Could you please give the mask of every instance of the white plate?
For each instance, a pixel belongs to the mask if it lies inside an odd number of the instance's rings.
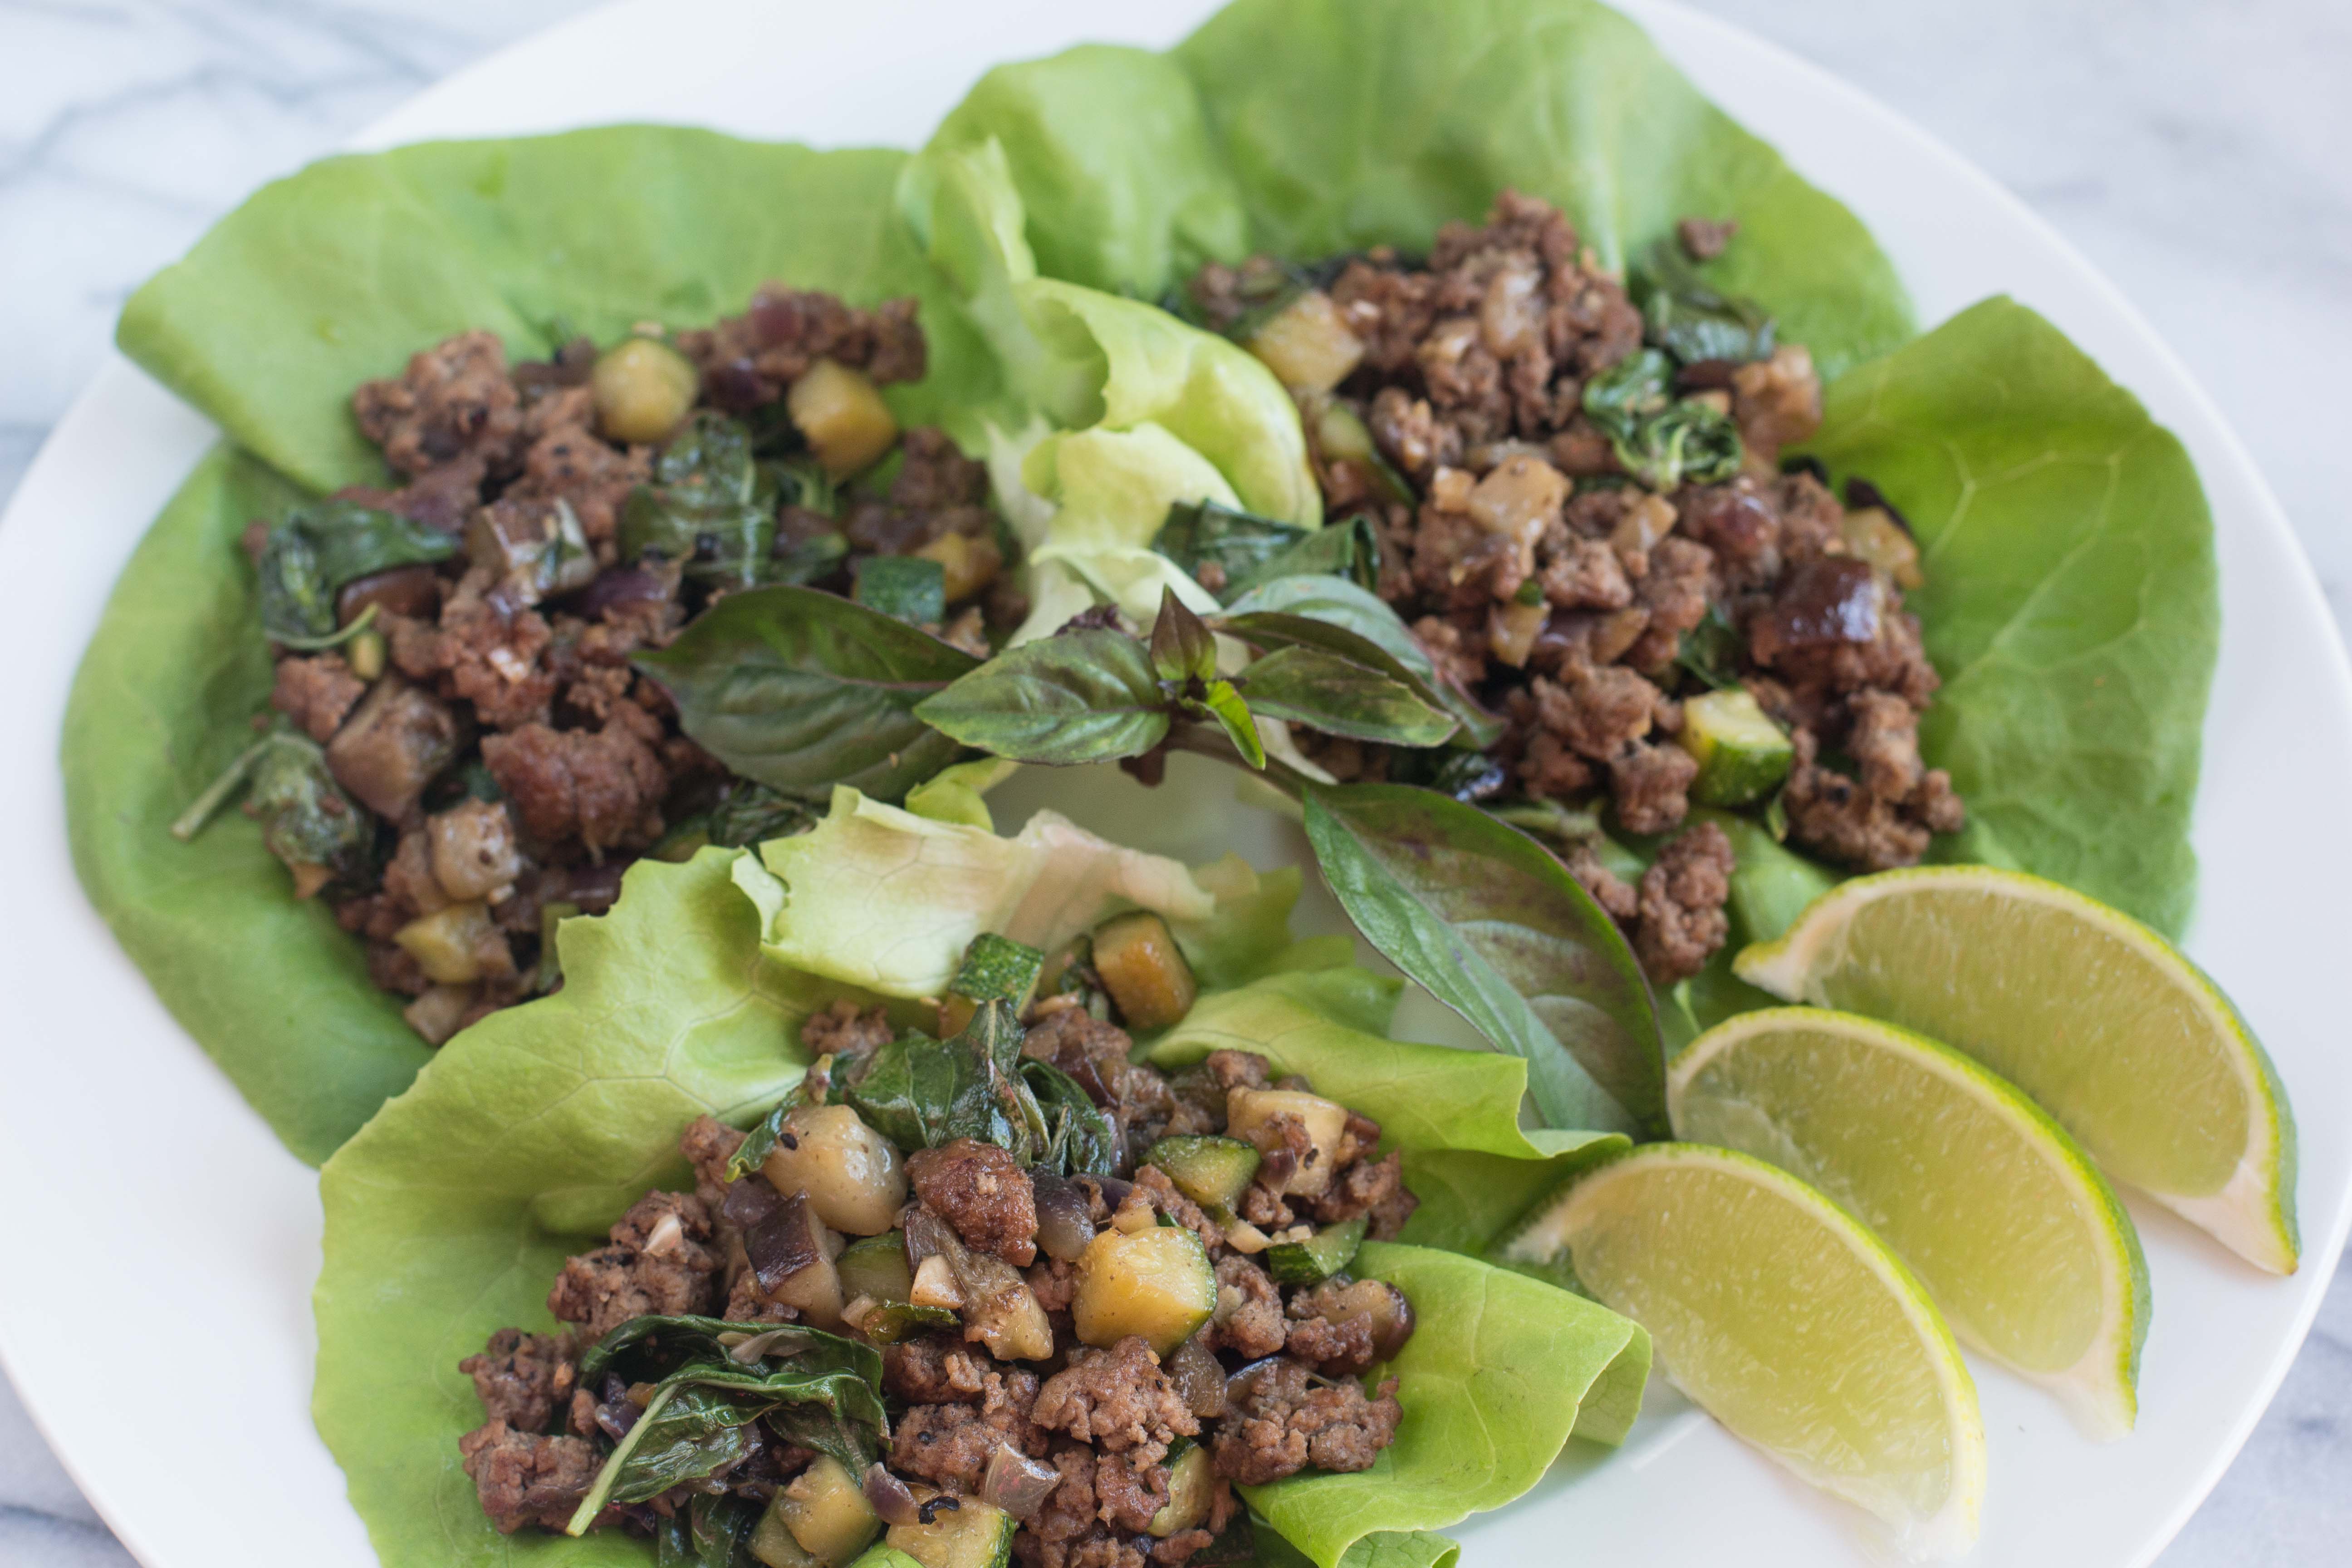
[[[320,1216],[313,1183],[163,1014],[77,890],[67,858],[55,747],[69,679],[110,585],[139,535],[213,437],[209,426],[121,362],[100,374],[44,447],[0,531],[0,573],[20,608],[0,621],[0,990],[11,1005],[0,1068],[0,1182],[13,1221],[0,1286],[0,1353],[41,1426],[109,1523],[150,1568],[341,1568],[373,1561],[307,1413]],[[2352,1055],[2341,1048],[2341,969],[2352,947],[2352,820],[2281,793],[2338,790],[2352,774],[2352,683],[2310,571],[2245,451],[2149,328],[2078,256],[1982,174],[1864,95],[1732,28],[1666,5],[1628,6],[1700,86],[1861,214],[1892,254],[1929,323],[1989,292],[2009,291],[2052,317],[2188,443],[2219,523],[2225,622],[2196,832],[2205,885],[2189,952],[2233,994],[2276,1058],[2303,1128],[2305,1269],[2285,1283],[2262,1277],[2148,1205],[2137,1204],[2156,1289],[2137,1434],[2105,1448],[2087,1446],[2046,1399],[1979,1364],[1992,1475],[1979,1562],[2009,1568],[2134,1568],[2153,1559],[2219,1476],[2268,1401],[2311,1321],[2352,1218]],[[918,142],[984,67],[1092,37],[1164,46],[1212,8],[1204,0],[1030,0],[982,8],[949,0],[780,8],[749,0],[637,0],[562,26],[446,81],[375,126],[361,146],[652,119],[829,144]],[[1589,1562],[1822,1566],[1871,1560],[1853,1521],[1665,1394],[1624,1454],[1573,1453],[1530,1499],[1456,1532],[1475,1563],[1554,1563],[1569,1540]]]

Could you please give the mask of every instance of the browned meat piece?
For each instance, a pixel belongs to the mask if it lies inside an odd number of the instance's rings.
[[[1744,445],[1765,463],[1776,463],[1781,446],[1806,439],[1819,428],[1822,416],[1822,387],[1808,350],[1801,345],[1781,343],[1765,362],[1739,365],[1732,374],[1733,414]]]
[[[1844,748],[1860,766],[1862,785],[1874,795],[1891,800],[1903,800],[1917,787],[1924,772],[1917,743],[1917,713],[1907,701],[1889,692],[1871,690],[1855,693],[1847,702],[1851,722]]]
[[[373,812],[398,823],[414,809],[426,784],[457,757],[464,735],[452,710],[436,698],[394,677],[380,679],[326,747],[328,767],[339,784]]]
[[[1416,639],[1444,679],[1463,689],[1473,689],[1485,677],[1487,649],[1483,624],[1468,629],[1436,616],[1425,616],[1413,622],[1411,628]]]
[[[383,449],[387,462],[402,474],[418,475],[463,457],[477,457],[497,468],[509,463],[520,428],[520,399],[507,374],[503,347],[494,333],[478,331],[458,335],[412,357],[402,378],[367,382],[354,395],[352,409],[362,432]]]
[[[1045,1458],[1051,1443],[1047,1434],[1031,1421],[1031,1409],[1041,1398],[1036,1374],[1024,1370],[985,1373],[976,1403],[917,1404],[899,1419],[892,1435],[891,1466],[901,1473],[931,1480],[943,1488],[966,1495],[977,1494],[989,1462],[998,1448],[1008,1444],[1033,1458]]]
[[[681,1136],[679,1146],[694,1169],[697,1181],[696,1194],[715,1216],[724,1198],[728,1179],[725,1167],[745,1141],[746,1134],[705,1114],[695,1119]]]
[[[884,1348],[885,1388],[892,1396],[912,1405],[978,1400],[986,1389],[987,1378],[1002,1369],[983,1350],[951,1338],[923,1337],[905,1341]]]
[[[1111,1113],[1122,1131],[1147,1124],[1164,1125],[1177,1110],[1163,1077],[1153,1068],[1127,1060],[1133,1043],[1127,1032],[1073,1005],[1057,1005],[1052,998],[1040,1005],[1024,1038],[1024,1055],[1051,1063],[1076,1081],[1100,1108]]]
[[[1678,745],[1642,743],[1609,765],[1612,799],[1618,822],[1628,832],[1637,834],[1661,833],[1681,823],[1687,811],[1687,791],[1697,772],[1696,761]]]
[[[1636,587],[1636,602],[1649,616],[1640,637],[1623,654],[1626,662],[1647,674],[1660,675],[1671,668],[1680,649],[1681,637],[1706,619],[1714,555],[1705,545],[1671,534],[1650,550],[1650,567]]]
[[[1374,1324],[1369,1316],[1349,1317],[1335,1322],[1319,1316],[1304,1316],[1288,1326],[1288,1355],[1313,1365],[1321,1375],[1335,1379],[1359,1375],[1376,1361]]]
[[[1609,869],[1588,842],[1573,845],[1563,858],[1569,871],[1612,919],[1628,922],[1635,917],[1639,906],[1636,889]]]
[[[825,1009],[812,1015],[802,1026],[801,1043],[813,1056],[834,1055],[845,1058],[864,1054],[889,1042],[897,1033],[889,1022],[885,1009],[878,1005],[861,1009],[855,1002],[841,997]]]
[[[1213,1081],[1228,1093],[1235,1088],[1260,1089],[1270,1088],[1272,1081],[1269,1065],[1265,1058],[1255,1053],[1225,1048],[1211,1051],[1203,1060],[1202,1067]]]
[[[1157,1464],[1176,1436],[1197,1436],[1200,1423],[1176,1392],[1147,1342],[1130,1334],[1108,1351],[1083,1348],[1071,1352],[1067,1368],[1048,1379],[1037,1393],[1031,1416],[1037,1426],[1117,1454],[1131,1454],[1139,1463]]]
[[[640,1314],[707,1314],[716,1306],[722,1258],[707,1245],[714,1236],[709,1209],[694,1194],[655,1192],[639,1200],[611,1230],[609,1245],[568,1259],[548,1298],[549,1310],[560,1320],[581,1324],[585,1339],[595,1340]]]
[[[1679,243],[1685,255],[1694,261],[1704,262],[1720,256],[1740,226],[1736,220],[1711,220],[1696,216],[1686,216],[1678,221],[1675,233]]]
[[[1651,731],[1664,696],[1654,684],[1633,669],[1613,666],[1570,668],[1560,683],[1538,677],[1531,682],[1538,721],[1573,751],[1595,761],[1607,762],[1622,757]]]
[[[744,315],[720,319],[711,329],[678,333],[676,344],[702,369],[705,396],[722,409],[739,413],[773,401],[819,358],[865,372],[877,384],[919,379],[925,371],[925,353],[915,299],[890,300],[870,311],[853,309],[833,295],[796,290],[772,281],[761,287]]]
[[[1116,1525],[1106,1521],[1111,1511],[1097,1496],[1097,1472],[1105,1467],[1118,1467],[1122,1473],[1108,1482],[1113,1498],[1124,1501],[1132,1489],[1133,1479],[1118,1459],[1074,1444],[1058,1445],[1052,1458],[1063,1480],[1013,1543],[1027,1568],[1145,1568],[1150,1561],[1150,1537],[1142,1533],[1150,1520],[1139,1525]]]
[[[1170,1468],[1137,1454],[1097,1453],[1094,1479],[1098,1517],[1115,1529],[1129,1532],[1147,1530],[1156,1513],[1169,1501]]]
[[[519,501],[564,501],[578,519],[583,535],[593,544],[612,539],[629,492],[651,476],[651,454],[648,448],[617,449],[595,434],[593,396],[586,387],[569,388],[540,400],[527,415],[522,475],[502,499]]]
[[[482,759],[528,835],[542,843],[577,838],[592,850],[650,843],[662,831],[658,805],[668,782],[667,771],[646,742],[618,720],[594,731],[556,731],[538,722],[483,739]]]
[[[1633,590],[1615,552],[1603,541],[1569,536],[1562,523],[1559,539],[1545,542],[1553,552],[1538,573],[1543,593],[1549,604],[1567,608],[1620,609],[1633,603]]]
[[[1213,1451],[1217,1472],[1243,1486],[1265,1484],[1308,1468],[1342,1472],[1370,1468],[1380,1450],[1392,1442],[1402,1412],[1395,1397],[1396,1379],[1384,1380],[1370,1400],[1352,1381],[1328,1387],[1312,1384],[1309,1367],[1286,1357],[1268,1365],[1248,1382],[1239,1408],[1216,1432]]]
[[[1269,1274],[1248,1258],[1235,1253],[1216,1260],[1217,1303],[1210,1323],[1202,1331],[1202,1343],[1212,1351],[1230,1351],[1248,1360],[1277,1352],[1285,1342],[1285,1327],[1280,1292]]]
[[[1144,1165],[1138,1170],[1132,1189],[1121,1207],[1140,1204],[1194,1231],[1213,1258],[1228,1248],[1223,1229],[1209,1218],[1200,1206],[1178,1190],[1167,1175],[1156,1165]]]
[[[577,1378],[571,1336],[530,1334],[513,1327],[495,1331],[483,1352],[460,1362],[458,1370],[471,1378],[487,1416],[526,1433],[543,1432],[558,1408],[568,1405]]]
[[[993,532],[993,515],[988,509],[985,465],[965,457],[941,429],[926,426],[907,430],[902,444],[903,462],[885,498],[855,501],[842,529],[855,549],[889,554],[910,553],[952,532],[979,540]]]
[[[464,1469],[476,1485],[482,1508],[501,1533],[510,1534],[528,1524],[552,1531],[562,1529],[585,1498],[604,1461],[595,1446],[581,1436],[548,1436],[514,1430],[503,1420],[494,1419],[458,1440]]]
[[[321,745],[331,741],[349,713],[367,691],[367,683],[353,676],[341,655],[331,652],[312,657],[282,658],[277,665],[270,704]]]
[[[1312,1201],[1311,1207],[1316,1218],[1323,1224],[1339,1223],[1362,1215],[1370,1216],[1369,1233],[1373,1239],[1393,1239],[1418,1205],[1418,1199],[1403,1186],[1400,1152],[1392,1152],[1382,1159],[1361,1158],[1338,1171],[1326,1193]]]
[[[1863,783],[1818,763],[1819,741],[1809,729],[1798,729],[1793,735],[1795,760],[1783,798],[1792,840],[1832,859],[1865,870],[1880,870],[1916,864],[1926,852],[1933,832],[1956,832],[1965,824],[1965,814],[1944,770],[1925,771],[1912,789],[1895,798],[1879,795]]]
[[[1067,1311],[1074,1300],[1077,1279],[1075,1265],[1066,1260],[1040,1256],[1025,1272],[1024,1279],[1042,1309],[1049,1314]]]
[[[1728,934],[1728,921],[1724,909],[1736,860],[1729,839],[1717,825],[1707,821],[1684,832],[1666,843],[1641,881],[1634,948],[1654,983],[1666,986],[1700,971]]]
[[[1780,515],[1770,499],[1752,479],[1744,476],[1727,484],[1685,489],[1675,496],[1681,531],[1711,551],[1733,585],[1743,589],[1769,587],[1782,569]]]
[[[1037,1219],[1034,1194],[1028,1176],[1008,1150],[968,1138],[959,1138],[941,1147],[912,1152],[906,1165],[916,1194],[925,1206],[947,1220],[969,1246],[1022,1268],[1034,1260]]]
[[[1782,476],[1770,490],[1781,521],[1783,554],[1791,562],[1801,562],[1822,553],[1830,543],[1841,538],[1843,509],[1834,496],[1812,475],[1802,471]]]

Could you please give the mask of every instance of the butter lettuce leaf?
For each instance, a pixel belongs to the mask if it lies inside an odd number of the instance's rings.
[[[1838,477],[1864,476],[1898,505],[1918,538],[1926,586],[1906,595],[1944,683],[1920,728],[1927,761],[1948,769],[1969,814],[1966,831],[1936,846],[1939,857],[2024,868],[2077,889],[2177,937],[2193,904],[2197,863],[2187,836],[2200,769],[2203,718],[2220,640],[2219,585],[2210,514],[2194,467],[2180,442],[2048,321],[2011,299],[1982,301],[1897,353],[1841,378],[1828,389],[1823,426],[1808,449]]]

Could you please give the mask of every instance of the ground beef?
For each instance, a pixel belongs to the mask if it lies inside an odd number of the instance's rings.
[[[1403,1184],[1400,1152],[1393,1152],[1381,1159],[1360,1159],[1339,1169],[1326,1193],[1310,1201],[1310,1210],[1320,1224],[1333,1224],[1369,1215],[1368,1234],[1374,1239],[1394,1239],[1419,1203]]]
[[[723,1259],[708,1245],[714,1236],[709,1210],[694,1194],[656,1192],[639,1200],[612,1229],[608,1245],[568,1259],[548,1298],[549,1310],[560,1320],[579,1324],[585,1340],[595,1341],[631,1318],[646,1314],[702,1314],[715,1310]]]
[[[270,705],[321,745],[331,740],[367,689],[367,684],[353,675],[341,654],[331,652],[312,657],[288,658],[277,663]]]
[[[509,733],[487,736],[482,742],[483,763],[519,816],[524,831],[541,844],[575,838],[591,849],[643,846],[660,835],[662,821],[658,805],[668,783],[668,773],[653,750],[627,725],[613,721],[595,731],[557,731],[535,722]]]
[[[1139,1204],[1196,1233],[1213,1259],[1229,1249],[1223,1228],[1211,1220],[1200,1206],[1176,1188],[1168,1176],[1158,1166],[1145,1165],[1137,1171],[1133,1187],[1121,1206]]]
[[[1702,262],[1713,259],[1721,255],[1739,227],[1737,221],[1715,221],[1695,216],[1686,216],[1678,221],[1675,231],[1678,242],[1685,255],[1693,261]]]
[[[848,998],[838,998],[824,1009],[814,1013],[803,1025],[800,1037],[803,1047],[814,1057],[832,1055],[845,1059],[863,1055],[890,1042],[897,1036],[885,1009],[878,1005],[862,1008]]]
[[[1028,1175],[1006,1149],[961,1137],[940,1148],[918,1150],[908,1155],[907,1170],[916,1194],[925,1205],[949,1222],[970,1247],[1023,1268],[1035,1258],[1036,1208]]]
[[[1641,880],[1635,950],[1654,983],[1666,986],[1699,972],[1727,936],[1728,921],[1724,910],[1735,858],[1730,841],[1720,826],[1708,821],[1682,833],[1668,842]]]
[[[1638,911],[1639,897],[1636,889],[1608,868],[1590,842],[1575,843],[1563,858],[1570,873],[1610,917],[1622,922],[1633,921]]]
[[[746,313],[720,320],[710,329],[677,334],[677,344],[702,371],[705,395],[719,407],[739,413],[775,401],[790,384],[820,357],[865,373],[878,384],[918,379],[924,374],[926,354],[916,300],[893,300],[870,311],[852,308],[832,295],[793,289],[774,281],[761,286]]]
[[[585,1497],[604,1461],[594,1444],[577,1436],[548,1436],[514,1430],[505,1421],[495,1418],[458,1440],[465,1472],[475,1482],[483,1510],[501,1533],[510,1534],[528,1524],[551,1531],[562,1531]]]
[[[1373,1325],[1368,1317],[1345,1318],[1336,1322],[1318,1315],[1302,1315],[1287,1328],[1287,1354],[1310,1364],[1321,1374],[1333,1379],[1360,1374],[1377,1360]],[[1294,1301],[1292,1310],[1296,1315],[1300,1303]]]
[[[461,1362],[458,1369],[471,1378],[487,1416],[524,1433],[543,1432],[558,1408],[568,1406],[577,1381],[573,1342],[569,1335],[542,1336],[507,1327],[493,1334],[484,1351]]]
[[[1202,1333],[1202,1344],[1211,1351],[1230,1352],[1250,1361],[1282,1350],[1286,1333],[1278,1288],[1265,1270],[1247,1257],[1234,1254],[1218,1259],[1214,1267],[1218,1288],[1216,1309]]]
[[[1039,1426],[1118,1454],[1132,1454],[1139,1463],[1158,1463],[1176,1437],[1198,1435],[1200,1424],[1175,1390],[1149,1345],[1139,1337],[1129,1335],[1107,1351],[1082,1348],[1072,1352],[1066,1368],[1049,1378],[1038,1392],[1031,1416]]]
[[[1120,1461],[1076,1444],[1058,1445],[1052,1458],[1063,1479],[1025,1529],[1016,1534],[1014,1547],[1029,1568],[1143,1568],[1150,1560],[1150,1538],[1139,1532],[1149,1525],[1114,1524],[1107,1515],[1117,1512],[1097,1497],[1097,1473],[1105,1465],[1120,1466]],[[1122,1470],[1109,1484],[1115,1503],[1134,1490],[1133,1473]]]
[[[1402,1413],[1395,1397],[1397,1380],[1386,1379],[1370,1399],[1351,1381],[1332,1386],[1315,1384],[1308,1366],[1285,1356],[1250,1378],[1236,1412],[1218,1430],[1212,1447],[1217,1472],[1240,1485],[1264,1485],[1307,1468],[1343,1472],[1369,1469],[1380,1450],[1392,1442]]]
[[[746,1140],[746,1134],[705,1114],[695,1119],[681,1136],[680,1147],[696,1173],[696,1194],[715,1217],[730,1184],[726,1166]]]
[[[479,331],[466,332],[412,357],[404,374],[396,380],[371,381],[354,395],[353,410],[362,433],[383,449],[386,462],[402,474],[419,475],[463,458],[478,458],[495,468],[509,462],[521,426],[519,395],[508,375],[503,346],[494,333]]]
[[[890,1464],[899,1472],[930,1480],[945,1489],[969,1495],[978,1493],[990,1459],[1000,1447],[1008,1445],[1034,1458],[1045,1458],[1051,1444],[1046,1433],[1032,1421],[1031,1411],[1042,1398],[1037,1375],[1025,1370],[985,1372],[976,1400],[914,1405],[894,1426]]]
[[[905,1341],[884,1348],[885,1388],[893,1396],[912,1405],[978,1400],[985,1389],[987,1377],[1002,1366],[980,1348],[953,1338],[928,1336]]]

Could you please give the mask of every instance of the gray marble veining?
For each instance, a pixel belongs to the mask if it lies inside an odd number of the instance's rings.
[[[1978,161],[2052,221],[2122,286],[2187,362],[2252,449],[2310,551],[2341,621],[2352,616],[2352,522],[2343,500],[2352,337],[2352,8],[2336,0],[1694,0],[1863,85]],[[53,422],[97,366],[127,292],[254,186],[312,158],[419,88],[513,37],[584,7],[572,0],[0,0],[0,500],[4,502]],[[2340,1559],[2352,1520],[2352,1271],[2341,1272],[2278,1399],[2219,1489],[2161,1560],[2163,1568],[2317,1563]],[[118,1568],[128,1563],[4,1384],[0,1384],[0,1563]]]

